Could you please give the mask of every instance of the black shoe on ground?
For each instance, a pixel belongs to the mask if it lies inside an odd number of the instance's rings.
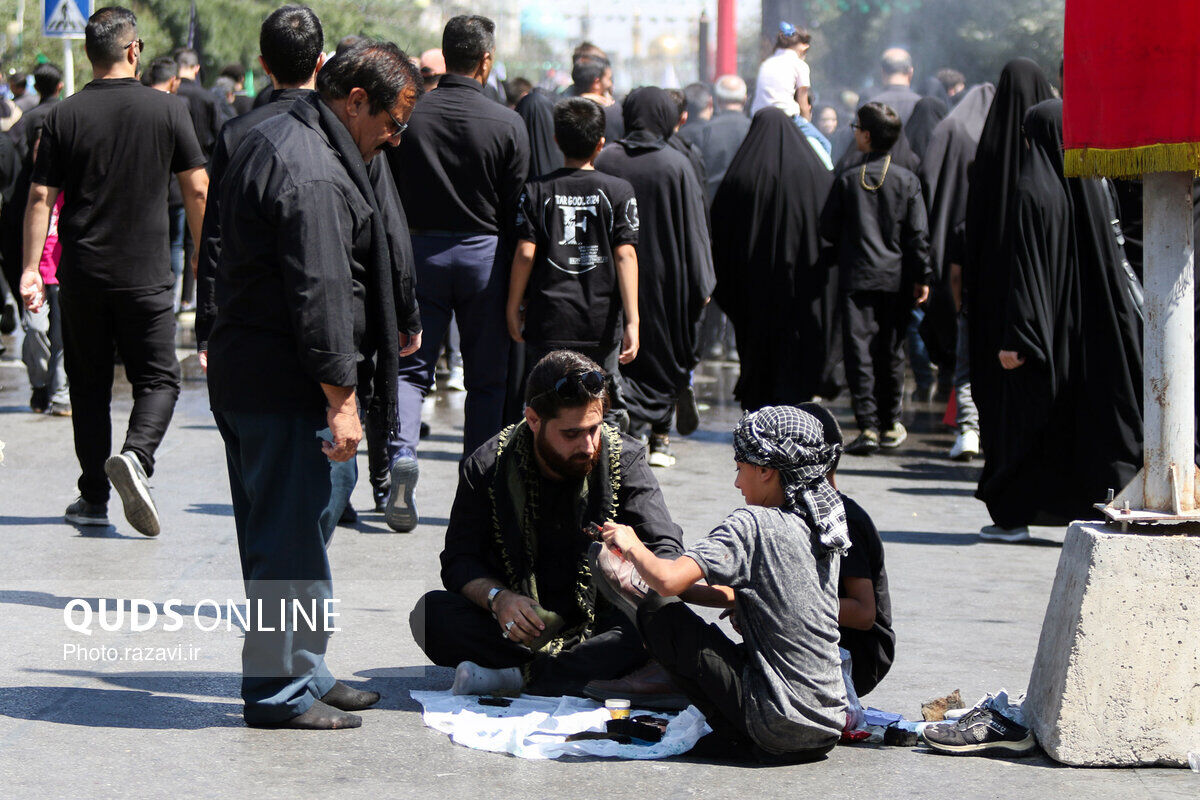
[[[374,513],[384,513],[386,510],[387,500],[390,493],[389,485],[377,488],[373,488],[372,492],[374,503]]]
[[[938,752],[950,754],[971,754],[1026,755],[1036,750],[1036,741],[1030,730],[1010,720],[993,710],[982,708],[973,710],[957,721],[928,726],[920,734],[926,745]]]
[[[897,421],[883,433],[880,442],[881,447],[887,449],[893,449],[898,447],[906,440],[908,435],[905,427],[901,422]]]
[[[338,526],[345,527],[353,527],[358,521],[358,514],[349,501],[347,501],[346,505],[337,523]]]
[[[688,384],[679,394],[676,404],[676,429],[679,434],[685,436],[691,435],[698,429],[700,421],[697,403],[693,386]]]
[[[157,536],[160,532],[160,522],[157,510],[149,490],[148,478],[138,456],[132,452],[125,452],[109,458],[105,464],[105,472],[122,501],[126,518],[134,529],[146,536]]]
[[[67,507],[64,518],[69,523],[82,526],[99,526],[106,527],[110,524],[107,514],[107,504],[91,504],[80,497]]]
[[[30,409],[33,413],[45,413],[50,407],[49,392],[46,387],[32,389],[29,405]]]
[[[419,438],[424,439],[428,437],[431,433],[431,428],[429,423],[422,421],[419,427]]]
[[[845,453],[852,455],[871,455],[878,451],[880,447],[879,433],[872,429],[868,429],[861,432],[850,444],[845,447]]]
[[[11,334],[16,330],[17,320],[14,304],[5,303],[0,314],[0,334],[6,335]]]
[[[415,456],[406,455],[400,457],[391,469],[390,478],[390,490],[384,512],[386,524],[396,532],[410,532],[417,526],[419,519],[415,504],[415,489],[419,475],[418,461]]]

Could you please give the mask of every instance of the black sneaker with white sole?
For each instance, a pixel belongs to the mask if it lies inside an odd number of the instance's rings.
[[[970,754],[1026,755],[1036,750],[1036,741],[1031,731],[991,709],[977,707],[957,721],[924,727],[921,735],[926,745],[938,752],[950,754]]]
[[[417,526],[419,519],[415,505],[415,489],[419,475],[418,460],[413,456],[401,456],[390,470],[390,489],[384,513],[385,522],[395,532],[411,532]]]
[[[132,452],[125,452],[109,458],[105,464],[105,472],[122,501],[125,516],[134,529],[146,536],[157,536],[160,532],[160,522],[158,512],[149,491],[148,478],[138,456]]]
[[[67,507],[65,514],[65,520],[70,523],[82,526],[101,526],[106,527],[110,524],[107,514],[107,505],[90,503],[80,497]]]

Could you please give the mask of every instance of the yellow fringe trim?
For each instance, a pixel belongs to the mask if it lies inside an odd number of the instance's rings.
[[[1079,148],[1066,150],[1064,156],[1064,170],[1067,177],[1139,178],[1148,173],[1161,172],[1191,172],[1200,178],[1200,142],[1162,144],[1118,149]]]

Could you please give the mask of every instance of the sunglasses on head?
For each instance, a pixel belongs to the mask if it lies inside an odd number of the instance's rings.
[[[593,370],[585,372],[569,374],[556,381],[552,389],[538,396],[543,396],[552,392],[556,394],[563,400],[571,401],[580,399],[584,397],[595,398],[601,397],[606,387],[604,374],[598,371]]]

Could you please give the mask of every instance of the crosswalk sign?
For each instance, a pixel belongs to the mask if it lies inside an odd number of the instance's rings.
[[[68,38],[83,38],[87,21],[91,14],[92,0],[43,0],[43,35],[47,37]]]

